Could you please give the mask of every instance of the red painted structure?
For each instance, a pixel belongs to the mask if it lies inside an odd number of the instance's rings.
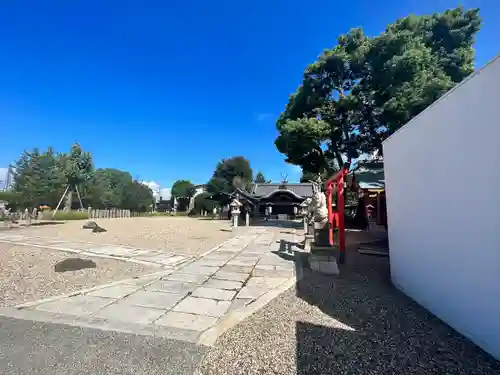
[[[330,246],[335,246],[334,233],[335,229],[338,229],[339,238],[338,236],[339,259],[338,260],[341,264],[345,262],[345,235],[344,212],[344,193],[346,177],[349,171],[348,165],[344,165],[340,170],[326,181],[324,187],[327,195],[328,215],[328,220],[330,224],[329,233]],[[337,200],[336,204],[337,210],[333,213],[332,202],[332,195],[335,189],[337,190]]]

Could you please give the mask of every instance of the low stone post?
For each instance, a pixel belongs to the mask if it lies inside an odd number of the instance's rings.
[[[25,216],[26,226],[30,226],[31,224],[31,213],[30,213],[28,208],[26,208],[25,211]]]
[[[250,216],[248,211],[247,210],[245,216],[246,222],[246,226],[249,226],[250,224]]]

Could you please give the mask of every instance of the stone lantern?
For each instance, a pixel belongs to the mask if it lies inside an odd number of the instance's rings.
[[[305,200],[300,204],[301,212],[302,217],[303,215],[304,233],[307,234],[308,234],[308,229],[307,214],[308,204],[307,200]]]
[[[238,226],[238,221],[240,213],[240,207],[243,205],[236,199],[234,199],[230,204],[231,215],[233,220],[233,226],[236,227]]]
[[[300,205],[300,210],[301,208],[300,214],[304,216],[308,215],[307,214],[308,203],[305,199]]]

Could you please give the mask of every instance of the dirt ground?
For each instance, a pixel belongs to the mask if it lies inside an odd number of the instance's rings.
[[[158,268],[134,263],[102,258],[90,258],[78,256],[83,261],[78,261],[63,269],[55,268],[56,264],[66,259],[75,259],[75,255],[59,251],[0,243],[0,307],[8,307],[23,303],[68,293],[114,281],[132,278],[140,275],[157,272]],[[80,267],[84,268],[72,270]]]
[[[228,222],[215,220],[207,220],[184,217],[153,217],[149,218],[101,219],[95,221],[108,231],[103,233],[94,233],[90,230],[85,230],[81,227],[87,220],[66,221],[58,224],[35,226],[19,229],[23,234],[28,236],[57,238],[63,240],[89,242],[97,244],[115,244],[150,249],[156,249],[193,256],[197,256],[221,243],[230,237],[232,233],[219,230],[228,226]]]

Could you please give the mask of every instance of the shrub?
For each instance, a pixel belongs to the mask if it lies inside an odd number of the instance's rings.
[[[66,212],[62,211],[58,211],[53,218],[54,220],[83,220],[88,219],[88,212],[84,211],[70,211]],[[52,218],[53,211],[48,211],[44,211],[43,215],[44,219],[46,216],[46,212],[47,212],[47,216],[49,216],[49,218]]]

